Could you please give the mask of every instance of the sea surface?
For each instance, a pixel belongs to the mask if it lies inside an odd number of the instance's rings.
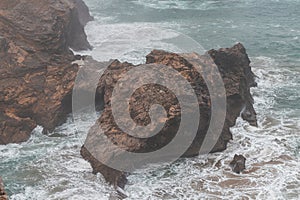
[[[186,159],[181,159],[174,163],[166,166],[153,165],[137,171],[130,175],[125,191],[131,200],[186,199],[248,199],[275,200],[279,199],[296,200],[300,199],[300,18],[300,0],[158,0],[85,0],[95,18],[86,28],[89,41],[95,48],[91,51],[82,53],[92,55],[95,59],[102,61],[114,58],[135,63],[143,63],[147,54],[154,48],[180,52],[196,51],[200,53],[213,48],[230,47],[239,42],[243,43],[252,62],[253,71],[257,76],[258,87],[252,90],[258,115],[258,127],[252,127],[240,119],[232,130],[234,139],[228,144],[228,149],[223,152]],[[36,128],[30,140],[21,144],[0,145],[0,174],[3,178],[11,200],[96,200],[116,199],[114,189],[106,183],[101,175],[93,175],[89,163],[82,159],[79,152],[91,123],[95,120],[87,113],[76,127],[70,115],[68,122],[58,128],[49,136],[42,135],[42,127]],[[247,158],[246,171],[240,174],[234,174],[228,165],[235,154],[242,154]]]

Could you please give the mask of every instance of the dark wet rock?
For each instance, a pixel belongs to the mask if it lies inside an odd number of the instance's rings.
[[[171,141],[177,133],[181,118],[181,108],[177,99],[173,92],[162,86],[153,84],[145,85],[136,90],[130,98],[130,105],[128,108],[132,119],[128,118],[123,119],[122,123],[127,124],[131,119],[137,124],[144,126],[150,123],[149,109],[154,104],[162,105],[167,113],[167,119],[161,119],[161,123],[165,125],[157,135],[147,138],[141,138],[130,136],[119,128],[114,119],[112,112],[111,103],[112,93],[116,84],[125,73],[132,69],[137,69],[140,65],[135,66],[129,63],[122,63],[116,60],[110,64],[104,73],[99,82],[96,95],[97,103],[102,103],[104,109],[101,116],[90,130],[85,144],[81,150],[81,155],[91,163],[94,173],[101,172],[107,181],[122,188],[126,182],[126,173],[108,167],[97,159],[98,154],[107,162],[114,160],[114,158],[122,158],[122,154],[117,153],[113,156],[107,154],[107,152],[115,152],[115,149],[124,149],[129,152],[142,153],[152,152],[163,147]],[[228,141],[233,138],[229,128],[234,126],[237,119],[243,110],[251,113],[251,118],[243,118],[251,124],[256,126],[256,115],[253,105],[253,100],[250,91],[250,87],[255,86],[254,74],[251,72],[250,61],[242,44],[237,44],[231,48],[212,50],[208,52],[220,71],[226,91],[227,102],[226,113],[226,117],[222,132],[215,145],[209,152],[223,151],[227,146]],[[183,153],[182,157],[190,157],[198,155],[200,148],[207,133],[210,121],[211,113],[211,98],[204,80],[195,68],[191,61],[193,57],[200,57],[195,54],[179,54],[171,53],[159,50],[154,50],[147,57],[147,63],[156,66],[158,71],[164,74],[164,71],[159,66],[166,65],[173,68],[182,76],[189,81],[197,95],[198,101],[196,105],[190,104],[186,111],[188,113],[198,106],[201,114],[197,134],[195,138],[191,143],[190,147]],[[121,165],[136,168],[140,167],[138,163],[132,163],[131,160],[124,160]],[[108,150],[106,143],[97,138],[106,137],[116,146]],[[141,82],[143,77],[141,74],[141,78],[127,84],[135,84]],[[205,56],[200,56],[201,62],[206,63]],[[213,74],[211,74],[212,84],[216,84],[213,80]],[[171,81],[173,85],[178,85],[179,83]],[[119,105],[115,105],[117,110]],[[195,120],[190,119],[191,123]],[[151,158],[148,162],[152,162]],[[140,163],[144,162],[142,159]]]
[[[29,138],[32,131],[37,125],[43,126],[46,132],[53,131],[56,126],[64,122],[66,116],[71,110],[71,94],[78,68],[78,64],[71,64],[75,59],[74,54],[68,49],[80,50],[90,48],[82,23],[85,24],[89,17],[85,18],[84,22],[80,22],[79,14],[84,15],[85,9],[76,7],[77,4],[83,5],[84,3],[80,1],[68,0],[15,0],[1,0],[0,3],[0,144],[4,144],[25,141]],[[86,12],[86,16],[90,15]]]
[[[243,119],[249,122],[252,126],[257,126],[257,121],[256,114],[255,110],[253,106],[254,101],[252,96],[250,92],[250,87],[255,87],[258,85],[255,81],[255,76],[251,69],[250,60],[243,45],[239,44],[231,48],[223,48],[219,50],[212,50],[208,52],[212,57],[219,68],[222,75],[227,74],[228,70],[237,75],[237,73],[243,73],[244,79],[239,83],[242,95],[237,96],[232,94],[228,99],[228,104],[230,108],[228,109],[233,109],[243,107],[241,115]],[[230,120],[232,124],[235,124],[236,114],[240,115],[240,111],[237,112],[233,111],[235,113]],[[227,91],[231,90],[232,86],[233,86],[234,82],[227,84],[226,83],[227,78],[223,77],[226,85],[230,86],[226,88]],[[243,97],[240,99],[238,98]]]
[[[71,12],[71,19],[67,32],[66,30],[67,36],[67,45],[71,48],[76,51],[91,49],[92,49],[92,47],[87,40],[87,37],[85,31],[84,32],[84,27],[87,23],[88,22],[92,20],[91,16],[89,14],[88,10],[86,6],[82,6],[86,4],[81,0],[72,0],[76,3],[74,3],[74,8]]]
[[[119,187],[124,188],[127,182],[126,173],[113,169],[105,165],[104,165],[92,156],[90,152],[85,149],[87,148],[82,148],[81,150],[81,154],[83,158],[87,159],[90,163],[93,169],[93,173],[96,174],[99,172],[102,174],[107,182],[115,186],[115,187]]]
[[[0,36],[0,54],[2,52],[6,52],[8,47],[8,46],[7,42],[5,38]]]
[[[243,155],[238,155],[236,154],[233,159],[230,163],[230,166],[234,172],[239,174],[241,172],[246,169],[245,165],[246,159]]]
[[[94,20],[94,19],[90,14],[89,9],[86,4],[85,4],[83,0],[73,0],[75,3],[77,9],[78,15],[79,20],[81,25],[85,26],[88,22]]]
[[[4,184],[0,176],[0,200],[8,200],[8,197],[4,189]]]

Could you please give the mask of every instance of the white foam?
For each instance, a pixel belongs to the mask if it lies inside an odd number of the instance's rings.
[[[175,31],[164,28],[161,24],[149,23],[144,23],[100,24],[96,21],[88,24],[86,31],[90,42],[94,48],[90,53],[93,57],[95,59],[99,61],[106,61],[112,59],[118,59],[136,64],[145,63],[145,56],[150,53],[154,49],[163,49],[163,50],[181,53],[182,52],[193,51],[201,53],[204,53],[205,50],[199,45],[191,39]],[[187,51],[185,47],[188,42],[192,43]]]
[[[243,197],[250,199],[268,199],[272,198],[285,199],[297,199],[299,195],[300,174],[299,149],[300,116],[294,110],[286,109],[277,109],[276,100],[282,95],[278,92],[283,87],[293,88],[297,92],[300,87],[299,78],[299,72],[290,71],[279,66],[275,59],[266,57],[251,58],[254,72],[258,77],[258,88],[252,90],[255,100],[255,107],[258,113],[259,127],[253,128],[240,119],[232,130],[235,139],[229,143],[228,148],[225,152],[181,160],[165,167],[153,166],[137,171],[129,177],[129,183],[125,190],[130,199],[239,199]],[[41,133],[41,127],[37,128],[29,141],[21,144],[0,145],[1,172],[4,180],[8,182],[8,189],[15,194],[10,198],[14,200],[22,199],[108,199],[114,189],[106,183],[101,175],[93,176],[90,164],[82,159],[79,152],[87,133],[91,119],[87,117],[81,123],[78,130],[70,120],[55,131],[61,137],[47,137]],[[165,30],[156,23],[105,24],[115,21],[113,17],[100,20],[101,16],[97,16],[96,21],[89,23],[87,27],[88,38],[95,49],[86,53],[101,61],[116,58],[136,63],[143,62],[142,58],[154,48],[161,48],[172,51],[178,51],[178,47],[164,41],[178,36],[176,32]],[[204,5],[190,7],[187,1],[166,1],[149,0],[145,1],[134,1],[135,3],[155,8],[202,9],[207,9],[217,1],[198,1]],[[232,173],[229,166],[229,162],[236,153],[245,155],[247,159],[247,169],[255,171],[238,175]],[[295,101],[297,96],[289,96],[289,101]],[[233,179],[239,184],[229,184]],[[220,169],[216,165],[219,160],[221,164]]]
[[[163,0],[165,1],[157,0],[132,0],[133,3],[147,7],[157,9],[171,9],[192,10],[208,10],[218,8],[220,7],[227,8],[234,6],[244,6],[249,3],[249,0],[247,2],[243,2],[234,0],[230,0],[226,1],[226,5],[224,2],[216,0],[204,0],[206,1],[200,0],[191,0],[187,1],[177,0]]]
[[[267,199],[273,197],[280,199],[296,199],[299,195],[300,173],[299,150],[299,115],[291,116],[292,111],[288,110],[276,109],[274,95],[278,89],[287,85],[298,88],[300,84],[292,79],[287,80],[286,75],[293,74],[295,78],[300,77],[293,72],[277,67],[276,60],[264,57],[251,58],[254,72],[258,75],[259,88],[253,89],[255,96],[255,106],[258,114],[259,128],[253,128],[239,118],[236,127],[232,128],[234,140],[230,142],[226,151],[199,157],[181,160],[171,165],[164,166],[154,165],[135,172],[129,178],[129,184],[124,188],[130,199],[214,199],[218,198],[225,199],[238,199],[242,197],[252,199]],[[92,175],[90,164],[82,159],[79,153],[91,120],[88,116],[82,117],[82,121],[77,128],[73,125],[71,119],[65,124],[55,130],[61,137],[47,137],[41,133],[41,127],[37,128],[29,141],[21,144],[0,145],[1,161],[0,171],[11,169],[13,161],[15,170],[5,172],[3,179],[8,182],[8,189],[15,194],[10,198],[14,200],[37,199],[109,199],[115,189],[106,183],[101,175]],[[231,172],[229,162],[235,154],[243,154],[247,159],[247,170],[254,171],[237,175]],[[219,160],[222,166],[216,166]]]
[[[161,199],[165,198],[176,199],[213,199],[217,198],[224,199],[239,199],[243,198],[254,199],[298,199],[300,190],[299,188],[300,180],[300,167],[299,156],[295,155],[296,143],[299,129],[298,122],[300,117],[293,119],[286,117],[280,117],[288,114],[273,109],[275,101],[270,99],[277,89],[284,84],[290,84],[293,80],[288,83],[285,79],[285,75],[288,71],[276,68],[276,60],[264,57],[253,58],[254,71],[259,77],[258,81],[259,87],[253,90],[256,94],[255,99],[256,103],[255,106],[259,116],[259,128],[253,128],[239,118],[236,126],[232,130],[234,136],[234,140],[230,142],[226,151],[222,153],[210,154],[207,159],[202,157],[184,160],[164,169],[148,169],[130,176],[129,181],[134,184],[127,186],[127,190],[130,194],[130,199],[139,199],[143,197],[147,197],[151,199]],[[247,157],[247,170],[258,168],[254,172],[237,175],[231,173],[228,164],[235,154],[241,154]],[[221,168],[213,167],[220,158],[222,164]]]

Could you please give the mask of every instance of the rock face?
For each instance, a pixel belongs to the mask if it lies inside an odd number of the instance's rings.
[[[125,149],[126,151],[138,153],[153,152],[163,147],[171,141],[177,133],[181,118],[181,108],[177,99],[173,92],[162,86],[149,84],[141,87],[136,90],[130,98],[129,110],[131,119],[125,118],[123,122],[125,124],[132,120],[138,125],[145,126],[151,122],[149,114],[150,107],[155,104],[162,105],[167,113],[167,119],[162,119],[163,127],[157,135],[147,138],[140,138],[129,135],[120,129],[115,121],[112,110],[112,94],[116,84],[126,72],[132,69],[138,69],[140,65],[135,66],[129,63],[121,63],[115,60],[107,69],[101,78],[98,86],[96,100],[104,102],[104,109],[101,116],[90,130],[85,144],[81,150],[81,155],[90,162],[94,173],[101,172],[107,181],[112,184],[119,187],[124,187],[126,180],[126,175],[123,171],[110,168],[98,160],[96,155],[100,154],[105,156],[108,151],[114,151],[114,149],[107,149],[106,144],[97,138],[104,134],[118,148]],[[254,75],[251,70],[250,61],[242,44],[237,44],[231,48],[212,50],[208,52],[220,71],[226,91],[227,104],[225,121],[221,135],[211,152],[221,151],[225,149],[229,140],[233,138],[229,128],[234,126],[237,118],[242,114],[243,118],[253,125],[256,125],[256,115],[253,105],[253,100],[250,91],[250,87],[256,86]],[[159,72],[164,73],[159,66],[164,65],[171,67],[181,74],[192,86],[197,95],[198,101],[197,105],[191,104],[185,112],[191,112],[198,106],[201,114],[197,134],[191,145],[182,156],[189,157],[198,155],[204,138],[208,130],[211,114],[211,97],[204,80],[191,63],[189,58],[194,56],[191,54],[181,55],[158,50],[153,50],[147,57],[147,63],[156,66]],[[122,154],[115,153],[114,156],[108,155],[105,161],[109,162],[115,158],[122,157]],[[129,84],[134,84],[138,82],[142,82],[142,73],[140,78]],[[124,160],[123,165],[133,165],[128,161]],[[179,83],[174,82],[171,84],[178,85]],[[114,105],[118,109],[118,105]],[[103,132],[100,131],[100,126]]]
[[[76,64],[71,64],[75,57],[69,48],[76,50],[86,49],[90,48],[84,32],[83,26],[90,19],[88,11],[83,7],[84,3],[79,0],[1,0],[0,3],[0,144],[5,144],[15,142],[22,142],[28,139],[33,129],[38,125],[43,126],[47,131],[51,131],[58,125],[63,122],[66,116],[71,110],[71,93],[78,68]],[[83,21],[79,21],[79,16],[85,16]],[[75,7],[80,4],[79,8]]]
[[[6,194],[4,189],[4,185],[2,180],[0,176],[0,200],[8,200],[8,198]]]
[[[230,163],[230,166],[234,172],[239,174],[241,172],[245,169],[246,169],[245,165],[246,159],[243,155],[238,155],[236,154],[233,159]]]
[[[90,15],[89,10],[89,9],[85,3],[81,0],[73,0],[78,13],[78,17],[81,25],[85,26],[88,22],[94,20],[94,18]]]

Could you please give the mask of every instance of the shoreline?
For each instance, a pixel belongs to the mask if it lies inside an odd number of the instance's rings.
[[[168,168],[151,171],[153,169],[145,169],[132,174],[128,178],[130,183],[125,190],[133,199],[141,199],[143,193],[159,198],[182,196],[186,197],[206,195],[212,198],[220,198],[225,195],[234,196],[234,192],[242,197],[250,199],[254,198],[275,197],[279,195],[283,197],[297,198],[297,177],[292,175],[298,165],[299,157],[287,151],[294,148],[288,135],[293,135],[291,130],[296,130],[297,124],[293,124],[286,119],[278,120],[278,116],[269,116],[262,108],[270,102],[263,102],[261,98],[268,98],[267,93],[274,88],[263,84],[275,81],[285,82],[278,78],[281,73],[271,69],[265,70],[263,66],[255,70],[262,81],[258,81],[261,88],[250,91],[259,102],[253,105],[259,114],[258,127],[254,129],[239,119],[233,129],[233,139],[229,144],[226,151],[208,156],[213,157],[213,161],[200,157],[188,159],[181,159],[182,163],[176,163]],[[14,146],[10,144],[11,150],[2,145],[5,156],[15,151],[21,154],[33,153],[33,158],[23,156],[27,161],[25,166],[16,164],[25,177],[30,177],[34,173],[42,177],[38,182],[38,186],[34,187],[17,183],[20,190],[17,195],[28,197],[23,187],[40,194],[32,194],[37,198],[46,198],[43,193],[50,193],[52,198],[63,198],[63,190],[71,199],[72,195],[71,189],[74,189],[73,194],[78,196],[82,193],[85,198],[93,195],[101,197],[108,196],[113,187],[108,186],[101,177],[92,175],[90,165],[79,156],[80,143],[76,142],[77,131],[72,129],[73,124],[69,121],[65,122],[67,110],[63,120],[59,119],[55,126],[45,129],[44,133],[49,133],[49,137],[43,135],[39,129],[37,135],[31,135],[30,129],[37,125],[27,118],[32,118],[40,124],[43,124],[38,119],[40,115],[34,117],[26,116],[24,123],[31,126],[26,127],[26,137],[32,137],[29,141]],[[33,48],[25,49],[25,54],[23,48],[15,48],[17,44],[6,39],[0,38],[0,59],[3,52],[7,52],[7,48],[17,50],[17,65],[25,67],[19,63],[31,62],[35,57],[28,59],[32,54],[38,52]],[[73,55],[64,57],[52,57],[59,60],[57,67],[49,67],[45,69],[54,76],[47,80],[50,84],[61,85],[57,80],[52,78],[61,74],[60,69],[68,65],[75,60],[82,59]],[[247,159],[246,170],[239,175],[235,175],[230,171],[229,162],[233,157],[235,153],[242,153]],[[11,118],[22,119],[28,108],[16,113],[13,106],[3,112],[6,116],[0,115],[0,120],[18,123]],[[49,146],[49,151],[43,152],[48,156],[44,157],[29,148],[37,148],[41,146]],[[37,73],[26,77],[27,82],[33,81],[33,86],[42,81]],[[20,158],[12,153],[12,159],[2,159],[6,166],[14,159],[19,160]],[[26,97],[20,99],[23,107],[30,103]],[[71,75],[76,74],[76,67],[72,66],[64,71],[74,70]],[[280,135],[280,132],[287,133],[287,137]],[[43,169],[48,162],[49,166],[44,172]],[[59,62],[67,58],[68,62],[64,63]],[[63,103],[67,99],[63,98],[59,100]],[[56,188],[56,184],[66,184]],[[81,191],[78,187],[83,187],[86,191]],[[66,182],[54,182],[61,179]],[[282,190],[275,191],[275,186]],[[289,186],[288,191],[283,185]],[[43,118],[44,123],[49,122]],[[165,173],[166,178],[160,173]],[[11,188],[13,183],[8,183]],[[52,65],[52,61],[46,64]],[[45,103],[42,107],[48,107]],[[32,180],[38,179],[32,176]],[[57,113],[62,112],[59,108]],[[172,190],[176,187],[178,191]],[[6,64],[12,61],[5,61]],[[70,76],[69,72],[65,77]],[[274,186],[273,190],[269,185]],[[65,173],[62,172],[65,167]],[[43,58],[42,54],[38,55]],[[72,88],[68,86],[68,90]]]

